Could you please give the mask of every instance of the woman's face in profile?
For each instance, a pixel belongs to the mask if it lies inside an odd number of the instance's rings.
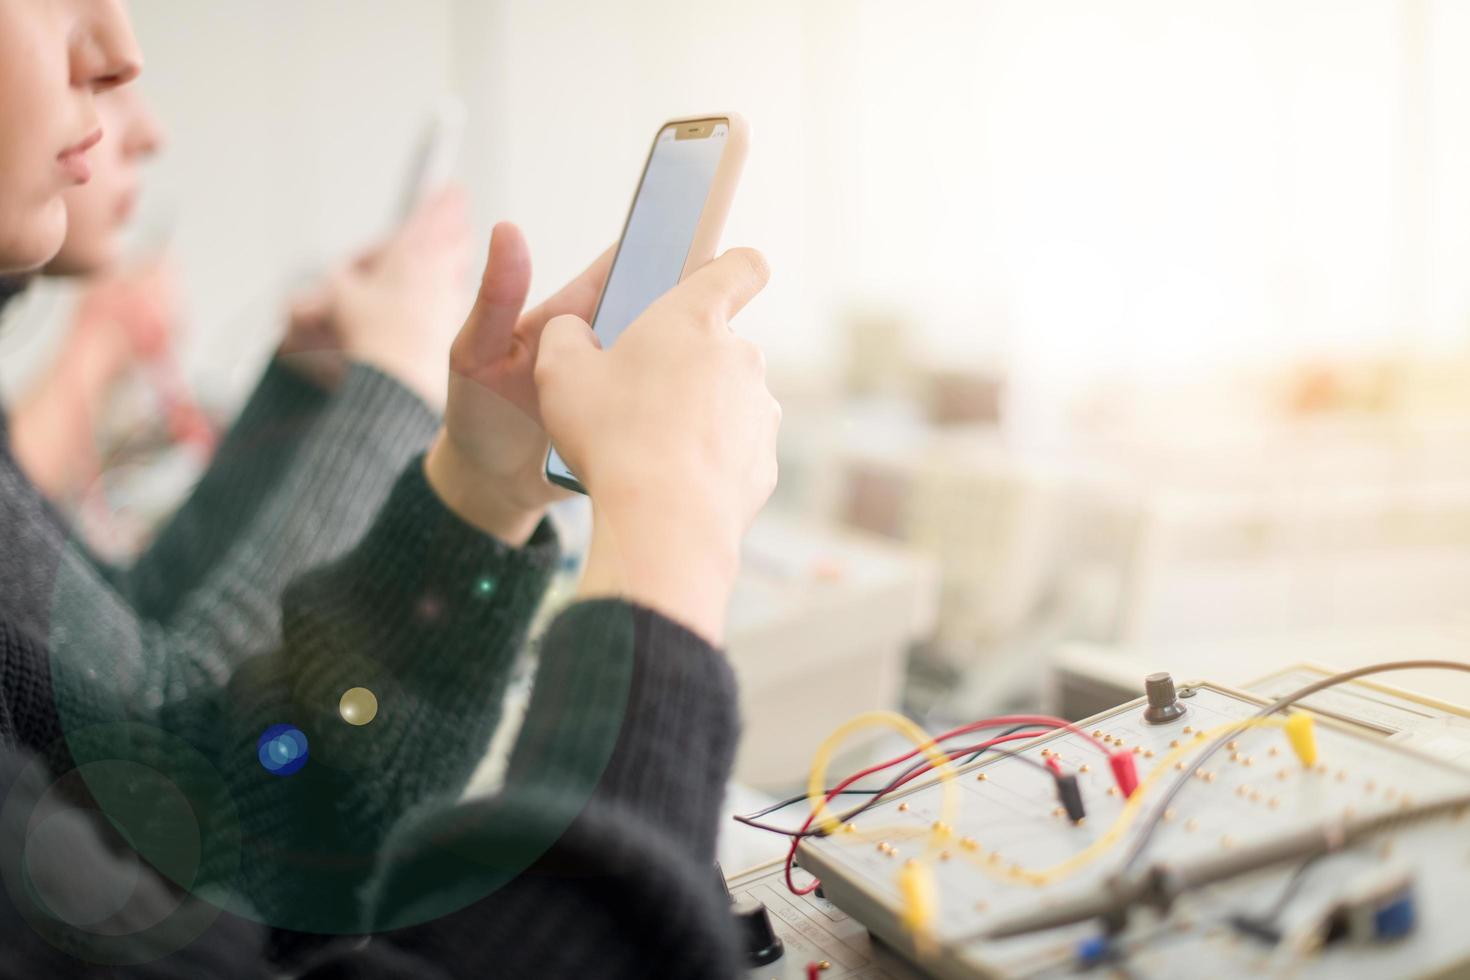
[[[126,86],[98,96],[97,103],[105,139],[89,155],[92,174],[89,183],[68,189],[64,194],[67,217],[66,238],[59,253],[45,270],[50,275],[93,275],[114,266],[121,259],[121,235],[133,213],[141,191],[142,165],[159,151],[163,138],[162,128],[138,86]]]
[[[85,183],[90,175],[88,152],[101,138],[100,122],[92,99],[95,91],[130,79],[137,73],[139,60],[126,16],[117,0],[0,0],[0,273],[26,271],[47,263],[62,245],[68,224],[62,192]]]

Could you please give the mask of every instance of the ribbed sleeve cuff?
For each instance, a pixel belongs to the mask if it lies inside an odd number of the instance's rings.
[[[338,561],[302,576],[287,590],[283,604],[284,647],[280,654],[247,663],[232,676],[221,722],[225,742],[220,751],[247,847],[238,867],[239,888],[271,923],[311,932],[351,931],[359,925],[358,890],[373,866],[382,839],[411,807],[457,796],[482,757],[498,719],[511,671],[557,559],[557,543],[548,523],[542,523],[526,547],[513,549],[465,524],[444,507],[427,483],[420,456],[409,462],[361,542]],[[310,748],[309,764],[285,779],[256,764],[257,740],[272,724],[299,727]],[[213,879],[237,876],[221,864]]]
[[[735,678],[725,657],[695,633],[650,609],[618,600],[596,600],[573,604],[554,621],[541,642],[536,686],[506,782],[533,785],[566,778],[568,785],[589,785],[587,766],[600,759],[604,768],[595,780],[598,805],[605,804],[657,829],[667,841],[681,843],[691,855],[704,859],[713,853],[719,806],[732,765],[739,731]]]

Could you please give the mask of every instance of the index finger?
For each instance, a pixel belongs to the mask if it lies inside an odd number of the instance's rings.
[[[668,293],[661,302],[676,303],[692,311],[718,318],[719,322],[726,323],[736,315],[766,286],[770,276],[770,267],[761,253],[751,248],[739,247],[729,250],[697,270]]]

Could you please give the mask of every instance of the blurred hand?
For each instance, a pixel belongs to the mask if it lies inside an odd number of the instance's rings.
[[[617,594],[656,608],[718,643],[723,635],[725,606],[738,564],[740,539],[775,487],[779,406],[766,388],[763,356],[754,344],[731,333],[728,321],[764,287],[770,274],[762,256],[751,249],[733,249],[692,274],[635,320],[612,348],[603,352],[586,321],[573,315],[560,316],[545,327],[535,371],[541,416],[558,450],[588,490],[595,508],[593,541],[582,589],[584,595]]]
[[[348,359],[364,362],[396,378],[437,409],[445,403],[444,359],[460,321],[471,246],[465,192],[452,187],[425,200],[405,224],[386,241],[333,274],[322,290],[301,298],[293,306],[283,354],[340,350]],[[324,364],[329,377],[330,359],[319,360],[318,371]],[[304,359],[308,375],[314,373],[310,359]]]
[[[161,260],[91,279],[83,287],[62,351],[14,406],[11,417],[11,449],[32,481],[53,500],[70,499],[93,483],[101,465],[95,432],[110,389],[128,371],[152,361],[155,367],[169,367],[167,355],[179,322],[172,268]]]
[[[324,389],[334,390],[344,377],[350,365],[343,351],[343,344],[333,321],[333,291],[329,280],[291,298],[288,306],[286,332],[276,353],[286,364]]]
[[[584,318],[591,317],[614,254],[611,248],[562,289],[530,312],[522,313],[530,286],[531,262],[525,238],[515,225],[501,222],[493,231],[490,252],[475,304],[451,348],[446,426],[425,461],[428,477],[445,502],[472,523],[516,546],[530,537],[550,501],[566,494],[545,479],[544,465],[549,443],[541,422],[540,406],[533,374],[543,329],[552,318],[567,314]]]
[[[136,363],[156,359],[172,344],[179,320],[177,295],[172,267],[161,259],[95,279],[86,286],[79,299],[68,344],[68,364],[82,366],[88,384],[107,386]]]

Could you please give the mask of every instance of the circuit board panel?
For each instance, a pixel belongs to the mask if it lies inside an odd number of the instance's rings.
[[[768,965],[749,970],[748,980],[807,980],[809,964],[817,964],[821,980],[920,980],[921,976],[904,960],[875,942],[862,924],[829,901],[813,894],[801,896],[790,894],[784,883],[783,863],[779,862],[739,874],[727,883],[733,899],[764,903],[784,951],[780,958]],[[810,876],[797,872],[800,883],[810,882]]]
[[[799,850],[800,867],[821,879],[826,898],[915,963],[918,974],[952,978],[1071,975],[1081,968],[1077,950],[1100,932],[1093,922],[999,940],[972,939],[991,924],[1095,892],[1117,870],[1141,819],[1118,825],[1125,803],[1102,752],[1076,733],[1061,732],[1031,740],[1022,752],[1039,762],[1052,756],[1077,777],[1088,811],[1080,826],[1066,820],[1047,775],[1013,757],[989,757],[962,769],[950,786],[956,802],[947,813],[937,781],[889,798],[831,836],[807,839]],[[1470,817],[1462,809],[1438,818],[1411,822],[1299,870],[1287,864],[1187,894],[1163,919],[1135,916],[1113,942],[1137,973],[1167,972],[1170,976],[1415,977],[1470,976],[1470,930],[1463,926],[1463,910],[1470,901]],[[1202,767],[1171,807],[1146,851],[1144,865],[1219,856],[1338,818],[1376,815],[1470,792],[1470,772],[1329,720],[1316,725],[1319,759],[1313,767],[1302,766],[1279,729],[1247,729]],[[1206,684],[1185,689],[1185,715],[1170,724],[1149,724],[1138,701],[1079,723],[1086,731],[1132,753],[1144,782],[1138,815],[1203,741],[1199,733],[1255,715],[1262,705],[1249,695]],[[1310,928],[1352,883],[1402,867],[1412,876],[1417,916],[1414,932],[1398,942],[1309,946]],[[898,870],[910,859],[931,867],[938,906],[926,941],[918,945],[903,925]],[[1267,946],[1231,927],[1230,916],[1268,908],[1289,884],[1291,899],[1278,915],[1283,936],[1298,938]],[[1147,778],[1162,765],[1152,788]]]

